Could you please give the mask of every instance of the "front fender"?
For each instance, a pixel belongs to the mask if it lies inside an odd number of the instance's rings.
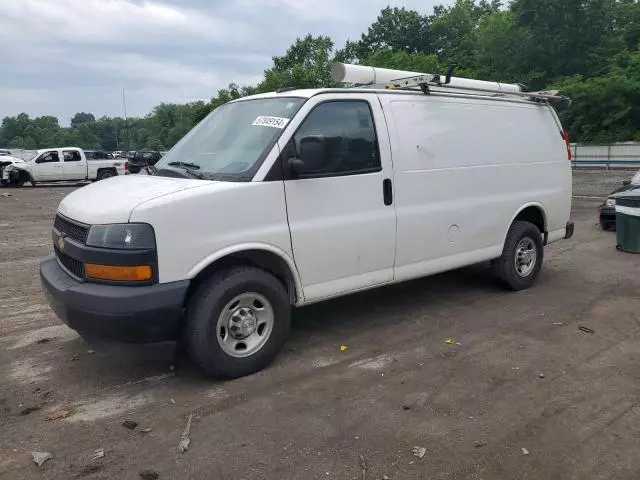
[[[255,242],[257,243],[246,243],[230,246],[217,251],[201,260],[188,272],[188,278],[193,279],[201,272],[210,265],[223,258],[235,254],[247,251],[258,250],[263,250],[274,254],[281,258],[287,265],[291,273],[295,285],[297,304],[304,303],[304,296],[301,279],[295,264],[291,256],[281,249],[273,245]]]
[[[13,170],[22,172],[26,172],[29,176],[31,179],[32,175],[32,170],[28,165],[24,165],[14,164],[10,166],[9,165],[10,170],[9,171]]]

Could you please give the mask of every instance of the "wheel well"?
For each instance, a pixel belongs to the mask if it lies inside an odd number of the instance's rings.
[[[211,276],[215,272],[239,266],[252,266],[265,271],[275,276],[284,286],[287,290],[291,303],[294,304],[297,299],[295,279],[286,261],[276,254],[265,250],[247,250],[231,254],[215,261],[200,272],[192,281],[185,301],[185,305],[191,295],[201,283]]]
[[[111,171],[113,173],[117,173],[115,167],[102,167],[104,168],[99,168],[97,171],[96,176],[98,176],[103,172],[107,171]]]
[[[33,181],[31,175],[27,171],[19,169],[15,170],[12,170],[9,175],[10,180],[16,179],[14,180],[21,180],[25,182],[29,182],[33,184]]]
[[[529,206],[518,213],[514,221],[520,220],[529,222],[533,224],[539,229],[542,234],[546,233],[545,223],[545,219],[544,214],[541,208],[534,206]]]

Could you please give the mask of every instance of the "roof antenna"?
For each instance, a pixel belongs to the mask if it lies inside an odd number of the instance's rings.
[[[455,64],[451,64],[448,69],[445,80],[444,85],[449,84],[451,81],[452,76],[453,72],[457,65]]]

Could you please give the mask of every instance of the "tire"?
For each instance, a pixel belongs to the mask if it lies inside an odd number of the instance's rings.
[[[502,256],[492,262],[495,275],[504,286],[514,291],[526,289],[533,285],[542,266],[544,251],[541,232],[534,224],[524,221],[515,221],[509,229],[504,246]],[[524,255],[519,256],[525,261],[516,265],[516,258],[519,252]],[[536,258],[532,258],[531,254],[527,257],[527,252],[534,252]],[[525,260],[529,260],[528,265]]]
[[[16,176],[15,172],[11,172],[9,175],[8,186],[16,188],[20,188],[23,187],[27,180],[23,174],[19,174]],[[10,174],[14,173],[13,175]]]
[[[97,177],[97,181],[104,180],[104,179],[116,176],[116,174],[111,170],[103,170],[99,172]]]
[[[608,231],[612,229],[612,224],[610,221],[606,221],[604,217],[600,217],[600,226],[603,231]]]
[[[273,361],[286,341],[290,325],[291,307],[287,291],[280,281],[265,271],[251,267],[236,267],[216,274],[199,286],[188,302],[186,315],[185,338],[191,358],[211,376],[227,378],[237,378],[254,373],[264,368]],[[269,319],[269,311],[272,315],[271,324],[265,319]],[[241,335],[250,335],[243,339]]]

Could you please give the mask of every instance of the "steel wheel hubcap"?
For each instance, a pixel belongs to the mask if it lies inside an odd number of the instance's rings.
[[[530,237],[526,237],[521,239],[516,248],[515,260],[515,269],[519,276],[524,277],[530,275],[536,265],[537,253],[535,242]]]
[[[236,296],[225,306],[219,316],[217,323],[217,340],[223,351],[229,355],[237,358],[246,357],[254,354],[262,348],[267,341],[273,329],[274,321],[274,313],[271,304],[263,295],[256,293],[245,293]]]

